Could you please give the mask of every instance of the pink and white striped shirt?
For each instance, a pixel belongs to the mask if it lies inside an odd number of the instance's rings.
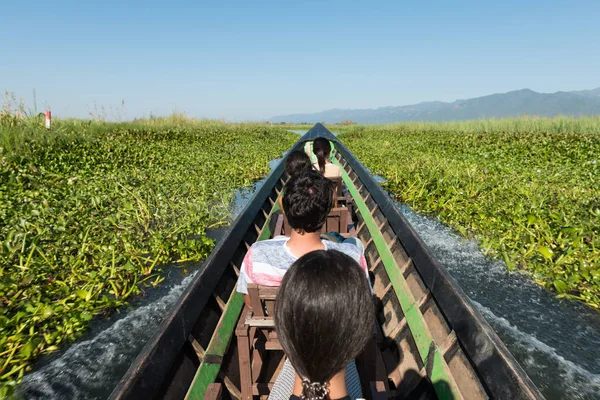
[[[279,286],[285,273],[298,258],[292,254],[287,245],[288,237],[282,237],[256,242],[252,245],[246,254],[241,267],[237,287],[237,291],[244,294],[248,294],[247,285],[251,283],[269,286]],[[368,272],[366,260],[360,249],[355,245],[348,243],[337,243],[326,240],[322,240],[326,250],[337,250],[348,255],[358,262],[360,266],[368,277]]]

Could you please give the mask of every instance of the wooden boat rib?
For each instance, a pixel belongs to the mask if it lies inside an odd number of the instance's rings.
[[[390,198],[372,178],[369,172],[336,137],[320,124],[316,124],[291,150],[302,149],[305,143],[319,137],[325,137],[335,144],[335,161],[343,171],[342,179],[355,204],[356,214],[354,222],[357,235],[365,245],[365,254],[373,279],[374,292],[379,302],[378,317],[380,339],[376,353],[368,358],[384,369],[385,381],[379,392],[380,398],[503,399],[535,399],[543,397],[492,329],[455,282],[434,257],[398,210]],[[235,289],[239,267],[249,246],[257,240],[267,239],[276,233],[276,214],[279,208],[277,200],[286,179],[283,161],[275,168],[240,216],[234,222],[172,311],[138,356],[111,395],[111,399],[203,399],[214,381],[224,386],[222,397],[241,398],[238,357],[234,331],[243,306],[243,298]],[[268,388],[277,375],[272,370],[263,388]],[[366,397],[372,397],[369,388],[363,387]]]

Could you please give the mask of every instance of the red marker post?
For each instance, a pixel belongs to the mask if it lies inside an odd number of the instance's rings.
[[[51,111],[47,110],[45,113],[45,125],[47,130],[50,130],[51,128]]]

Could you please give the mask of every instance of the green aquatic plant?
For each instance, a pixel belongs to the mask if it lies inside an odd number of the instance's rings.
[[[353,128],[340,138],[369,169],[387,179],[385,188],[417,211],[435,216],[465,237],[478,239],[484,253],[504,260],[508,269],[525,273],[542,285],[557,292],[561,296],[580,300],[596,308],[600,308],[600,118],[585,118],[529,119],[518,120],[478,121],[461,123],[399,124]]]
[[[161,267],[167,264],[201,261],[209,255],[215,243],[205,235],[208,227],[228,224],[234,192],[237,188],[250,185],[269,172],[269,160],[280,156],[297,140],[297,136],[282,129],[255,125],[228,125],[211,121],[151,120],[117,124],[72,120],[55,122],[49,133],[39,124],[0,124],[0,398],[7,395],[40,355],[50,353],[81,335],[94,316],[107,314],[120,307],[146,287],[158,285],[162,280]]]

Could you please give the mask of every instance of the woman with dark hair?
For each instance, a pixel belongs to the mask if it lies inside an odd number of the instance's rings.
[[[349,399],[346,373],[348,364],[363,351],[373,332],[374,310],[369,283],[359,265],[350,257],[336,250],[320,251],[309,252],[294,262],[283,278],[276,300],[274,317],[277,334],[284,351],[296,372],[296,376],[291,399]]]
[[[322,138],[316,138],[313,143],[313,151],[317,158],[318,163],[314,165],[325,177],[330,178],[336,178],[341,176],[341,172],[340,168],[336,165],[331,163],[329,159],[331,152],[331,145],[328,139]]]

